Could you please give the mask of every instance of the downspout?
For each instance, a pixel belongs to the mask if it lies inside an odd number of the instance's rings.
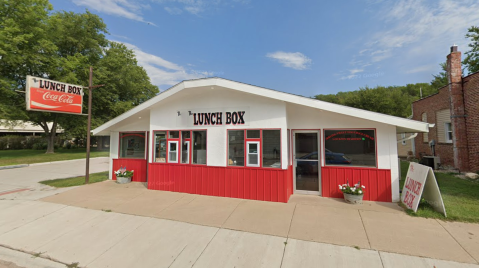
[[[419,133],[414,133],[414,134],[406,138],[398,140],[397,143],[398,143],[412,139],[414,139],[418,134]]]

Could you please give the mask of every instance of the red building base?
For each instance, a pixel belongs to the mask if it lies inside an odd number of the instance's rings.
[[[272,169],[260,169],[204,166],[196,165],[166,164],[150,163],[148,175],[148,189],[159,190],[205,195],[237,198],[287,203],[292,193],[292,170],[291,166],[288,170]]]

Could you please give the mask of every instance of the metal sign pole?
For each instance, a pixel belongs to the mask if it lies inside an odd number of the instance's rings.
[[[88,115],[87,130],[87,134],[86,163],[86,165],[85,184],[89,184],[89,172],[90,152],[90,142],[91,122],[91,115],[92,95],[92,74],[93,76],[92,66],[90,66],[89,75],[89,85],[88,90],[89,88],[88,101]]]

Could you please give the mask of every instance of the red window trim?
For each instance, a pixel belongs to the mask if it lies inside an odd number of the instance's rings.
[[[193,155],[192,157],[193,149],[193,132],[198,131],[205,131],[208,137],[207,129],[175,129],[171,130],[152,130],[153,135],[152,136],[152,142],[153,146],[156,146],[155,140],[155,132],[166,132],[166,155],[165,162],[158,162],[154,161],[155,159],[154,155],[156,147],[151,151],[153,152],[152,159],[152,164],[164,164],[177,165],[175,164],[182,165],[191,165],[206,166],[207,164],[194,164],[192,163]],[[182,141],[182,132],[190,131],[190,138],[185,139],[185,141],[190,141],[189,152],[189,159],[188,163],[181,163],[181,155],[182,149],[181,151]],[[169,162],[169,141],[178,141],[178,162]],[[179,138],[169,138],[170,131],[179,131]],[[207,159],[208,150],[206,150],[206,162],[208,158]]]
[[[146,137],[148,131],[121,131],[123,132],[119,132],[118,151],[118,159],[140,159],[147,160],[148,152],[148,140]],[[135,158],[121,157],[121,142],[123,137],[127,137],[125,136],[136,136],[143,137],[145,141],[145,146],[144,157],[142,158]],[[140,134],[143,133],[143,135]]]
[[[324,154],[323,159],[324,157],[324,167],[335,167],[354,168],[360,168],[375,169],[379,169],[378,163],[377,142],[377,129],[375,128],[326,128],[324,129],[323,130],[323,146],[322,150]],[[374,131],[375,151],[375,156],[376,164],[374,167],[370,166],[354,166],[334,165],[326,164],[325,153],[325,144],[326,138],[325,131],[328,130],[372,130]]]
[[[226,129],[226,168],[236,168],[259,169],[278,170],[282,170],[282,135],[281,128],[262,128],[240,129],[231,129]],[[263,130],[280,130],[280,150],[279,148],[280,156],[280,162],[281,164],[279,168],[271,167],[263,167]],[[242,129],[244,132],[244,157],[243,155],[244,161],[244,166],[239,166],[229,165],[229,131],[241,131]],[[259,167],[253,166],[247,166],[247,142],[259,142],[259,151],[260,165]],[[247,130],[260,130],[260,138],[247,138]]]

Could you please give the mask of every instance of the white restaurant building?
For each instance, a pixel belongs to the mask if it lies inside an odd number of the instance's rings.
[[[351,184],[361,181],[366,187],[364,200],[399,202],[399,172],[396,133],[428,132],[428,123],[421,122],[343,106],[219,78],[208,78],[195,80],[183,81],[142,104],[93,130],[93,134],[110,136],[110,179],[116,179],[113,172],[121,167],[134,170],[133,181],[147,182],[149,189],[280,202],[287,202],[291,194],[312,194],[328,197],[343,197],[337,185],[347,182]]]

